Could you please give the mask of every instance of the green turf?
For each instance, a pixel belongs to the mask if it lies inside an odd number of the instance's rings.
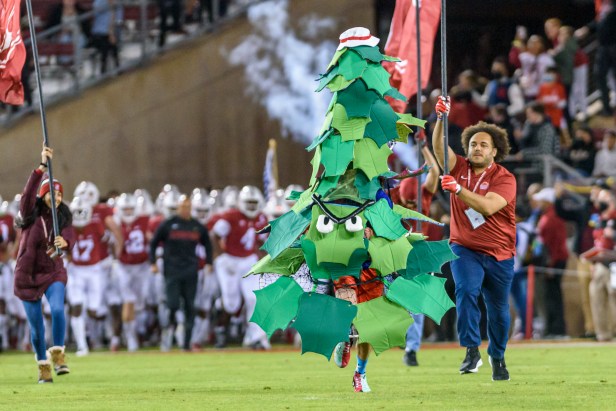
[[[368,365],[368,376],[373,393],[359,394],[352,392],[351,382],[354,360],[347,369],[342,370],[324,360],[322,356],[311,354],[300,355],[298,351],[279,351],[267,353],[208,351],[197,354],[176,352],[165,354],[151,351],[134,354],[94,353],[84,358],[69,357],[70,375],[54,378],[54,384],[36,385],[36,367],[31,354],[0,354],[0,410],[87,410],[91,409],[110,410],[274,410],[278,409],[353,410],[405,410],[409,409],[460,410],[492,409],[497,410],[539,410],[544,409],[601,410],[616,409],[616,345],[586,345],[555,344],[550,346],[516,345],[508,349],[507,360],[512,379],[508,382],[492,382],[485,348],[482,353],[485,364],[477,375],[459,375],[457,369],[464,353],[462,349],[424,349],[419,354],[420,366],[411,368],[402,365],[402,350],[391,350],[378,357],[372,357]]]

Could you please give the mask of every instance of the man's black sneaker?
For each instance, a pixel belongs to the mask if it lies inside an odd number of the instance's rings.
[[[492,381],[506,381],[510,380],[509,374],[504,359],[498,360],[492,359],[494,358],[489,357],[489,361],[492,367]]]
[[[415,351],[411,350],[412,351],[405,351],[404,358],[403,356],[404,363],[408,366],[418,366],[417,356]]]
[[[466,357],[462,363],[460,369],[460,374],[475,373],[478,371],[479,367],[483,365],[481,358],[481,356],[479,352],[478,347],[467,347]]]

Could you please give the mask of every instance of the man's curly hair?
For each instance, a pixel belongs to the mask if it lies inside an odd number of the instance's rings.
[[[468,152],[470,140],[474,135],[480,132],[484,132],[490,135],[494,146],[497,150],[494,160],[496,162],[502,161],[509,153],[511,148],[509,142],[506,130],[495,125],[480,121],[480,122],[464,129],[461,136],[461,142],[465,153],[468,157]]]

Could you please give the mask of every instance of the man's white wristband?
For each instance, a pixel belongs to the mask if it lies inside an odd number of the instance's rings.
[[[456,184],[456,188],[455,193],[457,195],[461,192],[462,188],[460,185],[461,184]]]

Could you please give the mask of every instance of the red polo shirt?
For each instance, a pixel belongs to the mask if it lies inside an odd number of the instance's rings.
[[[456,166],[449,172],[461,186],[472,191],[477,186],[475,193],[483,196],[492,191],[507,200],[507,205],[492,216],[485,217],[485,223],[474,230],[464,211],[469,208],[457,195],[451,195],[451,230],[450,241],[463,246],[471,250],[493,256],[499,261],[513,257],[515,253],[515,229],[516,181],[514,176],[502,166],[494,163],[486,171],[482,178],[482,173],[475,175],[468,160],[461,156],[457,155]]]

